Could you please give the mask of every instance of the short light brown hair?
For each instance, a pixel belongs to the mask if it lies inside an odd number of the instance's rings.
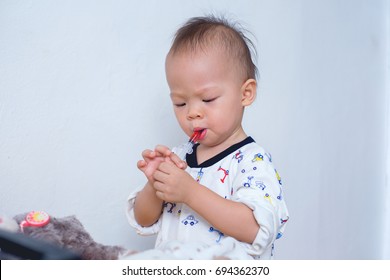
[[[206,50],[209,46],[222,47],[228,56],[236,60],[238,64],[242,69],[240,69],[245,76],[245,79],[256,79],[257,72],[257,68],[253,61],[252,56],[256,55],[256,51],[254,45],[250,39],[244,34],[249,32],[245,30],[236,22],[234,23],[229,21],[223,17],[218,17],[212,15],[208,16],[191,18],[176,32],[169,54],[173,54],[184,51],[191,51]]]

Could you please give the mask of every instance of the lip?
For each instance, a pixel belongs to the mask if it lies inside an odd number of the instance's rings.
[[[199,130],[200,134],[200,135],[197,140],[199,141],[204,139],[207,133],[207,129],[206,128],[202,128],[197,127],[196,129],[195,127],[193,131],[196,132],[198,132]]]

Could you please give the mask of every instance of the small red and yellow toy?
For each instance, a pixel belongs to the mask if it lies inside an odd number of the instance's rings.
[[[50,217],[46,212],[42,211],[31,211],[26,215],[25,220],[20,223],[20,227],[22,232],[25,227],[42,227],[46,225],[50,222]]]

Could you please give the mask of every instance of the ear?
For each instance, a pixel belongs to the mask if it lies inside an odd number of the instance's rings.
[[[257,87],[257,83],[255,79],[249,79],[245,81],[241,88],[241,92],[242,100],[241,100],[243,107],[251,105],[254,101],[256,97],[257,92],[256,91]]]

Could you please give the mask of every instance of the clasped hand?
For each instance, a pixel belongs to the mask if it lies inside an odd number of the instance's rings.
[[[143,160],[138,161],[137,166],[145,175],[149,181],[149,185],[153,187],[156,193],[156,196],[164,201],[179,203],[185,203],[191,197],[191,193],[194,188],[192,186],[197,183],[185,170],[187,166],[186,162],[183,161],[167,147],[161,145],[157,145],[154,151],[150,150],[146,150],[142,152]]]

